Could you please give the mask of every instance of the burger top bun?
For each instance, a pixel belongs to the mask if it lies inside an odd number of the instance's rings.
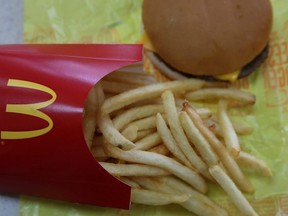
[[[272,10],[270,0],[143,0],[143,8],[142,17],[145,30],[156,50],[158,54],[167,64],[180,71],[196,75],[218,75],[233,72],[240,69],[255,58],[264,48],[267,44],[272,24]]]

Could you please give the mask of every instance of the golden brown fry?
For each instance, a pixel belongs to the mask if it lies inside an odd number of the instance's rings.
[[[257,216],[258,215],[250,204],[245,197],[230,178],[220,166],[216,165],[217,166],[210,167],[209,170],[211,174],[217,182],[228,195],[237,208],[245,215],[253,216]]]
[[[154,116],[149,116],[151,117],[147,117],[130,123],[129,125],[132,126],[130,125],[136,126],[140,129],[138,130],[144,130],[156,128],[156,117]]]
[[[207,164],[209,166],[220,164],[217,156],[214,152],[209,143],[206,139],[200,132],[195,125],[188,115],[187,113],[182,111],[179,116],[181,124],[188,138],[194,145],[203,159]]]
[[[132,187],[131,194],[131,201],[134,203],[149,205],[157,205],[155,206],[161,205],[165,205],[175,203],[181,203],[186,201],[189,199],[189,195],[184,194],[180,195],[177,195],[159,192],[149,190],[141,189],[133,189]]]
[[[183,109],[187,112],[190,118],[192,119],[196,126],[203,135],[207,139],[224,166],[234,181],[241,189],[242,190],[246,192],[253,192],[254,190],[253,186],[252,185],[248,179],[243,173],[234,159],[229,153],[220,140],[216,137],[214,133],[209,130],[204,124],[201,118],[198,114],[189,104],[190,103],[184,103],[183,105]]]
[[[229,88],[203,88],[196,91],[190,92],[185,95],[186,100],[194,101],[214,99],[224,99],[234,101],[236,101],[244,105],[251,105],[255,103],[256,99],[254,94],[235,89]]]
[[[238,135],[247,135],[251,134],[254,130],[255,129],[251,126],[240,122],[233,121],[232,119],[232,124],[235,131]],[[208,127],[212,127],[210,129],[218,136],[219,136],[223,137],[223,134],[220,128],[220,126],[218,120],[215,116],[213,116],[210,118],[205,119],[205,123]]]
[[[160,144],[161,144],[162,141],[158,133],[156,132],[154,133],[149,135],[140,140],[135,143],[135,148],[134,146],[133,150],[147,150],[156,146]]]
[[[191,167],[191,164],[186,157],[176,142],[169,129],[161,114],[159,112],[156,117],[157,130],[164,144],[175,157],[182,163],[188,167]]]
[[[170,173],[165,170],[162,169],[154,166],[139,164],[117,164],[105,162],[100,162],[99,164],[106,170],[111,174],[115,176],[161,176],[170,175]]]
[[[272,172],[265,162],[263,160],[259,159],[252,155],[248,153],[241,151],[238,157],[236,158],[235,158],[237,162],[241,165],[242,165],[259,173],[265,176],[272,176]]]
[[[237,135],[234,129],[231,121],[227,113],[227,101],[225,100],[220,100],[218,104],[218,111],[217,109],[218,118],[221,130],[223,134],[223,139],[224,137],[225,144],[228,150],[233,157],[237,157],[239,154],[241,149],[240,148],[239,140]]]
[[[251,134],[254,130],[254,128],[248,125],[238,122],[233,122],[232,120],[232,123],[233,127],[238,135],[247,135]]]
[[[103,104],[101,108],[101,112],[104,114],[108,114],[114,111],[124,107],[128,105],[132,104],[141,100],[154,98],[161,95],[163,91],[169,90],[177,92],[181,91],[183,92],[189,90],[195,90],[201,88],[204,83],[204,82],[199,80],[193,79],[186,79],[188,80],[178,81],[174,81],[162,83],[153,84],[128,91],[107,99]]]
[[[200,192],[205,193],[207,192],[207,186],[205,180],[198,174],[194,171],[184,166],[178,162],[170,158],[156,153],[137,150],[124,151],[108,143],[105,146],[105,152],[112,157],[129,162],[144,164],[159,167],[166,170],[172,174],[178,177],[192,186]]]
[[[159,111],[160,113],[164,112],[164,110],[163,105],[147,105],[143,106],[132,108],[120,114],[113,119],[113,123],[116,129],[119,130],[120,130],[130,123],[136,120],[151,116],[157,114]]]
[[[167,120],[172,134],[175,139],[178,146],[182,151],[190,162],[193,167],[201,173],[205,175],[206,176],[208,167],[196,153],[193,149],[188,140],[182,128],[179,120],[174,98],[173,93],[170,91],[166,91],[161,95],[163,102],[164,108]]]

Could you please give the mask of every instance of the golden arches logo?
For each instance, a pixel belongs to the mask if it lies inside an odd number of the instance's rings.
[[[44,92],[45,92],[51,95],[51,99],[47,101],[43,102],[36,103],[30,104],[7,104],[6,107],[6,112],[22,114],[36,117],[46,121],[48,124],[48,126],[44,128],[36,130],[26,131],[1,131],[1,139],[24,139],[37,137],[45,134],[49,132],[53,127],[53,122],[51,118],[47,115],[39,110],[40,109],[46,107],[50,105],[56,100],[57,96],[55,92],[51,89],[43,85],[36,83],[22,80],[10,79],[9,78],[7,85],[7,86],[12,87],[16,87],[27,88],[37,90]]]

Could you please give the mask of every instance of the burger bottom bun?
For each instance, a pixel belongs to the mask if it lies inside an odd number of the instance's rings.
[[[163,61],[160,56],[153,52],[148,50],[145,50],[146,55],[153,65],[154,66],[162,73],[169,78],[173,80],[177,80],[189,78],[197,78],[209,81],[224,81],[222,80],[217,79],[217,77],[204,75],[196,75],[184,73],[172,67]],[[267,59],[269,52],[269,47],[267,44],[266,47],[250,62],[242,68],[238,70],[240,70],[240,72],[237,79],[240,79],[245,77],[249,75],[253,72]]]

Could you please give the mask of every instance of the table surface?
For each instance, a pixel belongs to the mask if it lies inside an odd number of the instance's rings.
[[[17,44],[23,42],[23,0],[0,0],[1,5],[0,10],[0,44]],[[0,216],[18,216],[18,205],[19,201],[18,197],[8,195],[0,194]]]

